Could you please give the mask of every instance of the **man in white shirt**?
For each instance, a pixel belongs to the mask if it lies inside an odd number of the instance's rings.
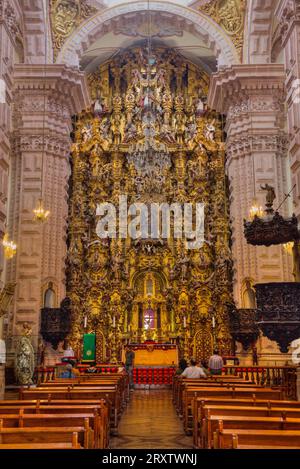
[[[203,378],[206,378],[206,374],[205,373],[201,367],[196,366],[196,361],[193,359],[191,359],[190,363],[192,364],[191,365],[185,369],[183,373],[180,375],[184,378],[193,379]]]

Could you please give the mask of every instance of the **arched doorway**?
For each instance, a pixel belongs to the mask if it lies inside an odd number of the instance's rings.
[[[193,344],[193,356],[197,361],[198,363],[204,360],[208,360],[213,351],[214,341],[213,336],[211,330],[206,323],[195,333]]]

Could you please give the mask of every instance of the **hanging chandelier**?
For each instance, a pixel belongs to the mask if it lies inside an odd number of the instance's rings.
[[[2,243],[4,248],[4,255],[6,259],[11,259],[15,256],[17,248],[17,245],[13,242],[15,241],[9,240],[8,232],[4,236]]]
[[[289,242],[288,242],[284,244],[283,243],[283,248],[285,252],[289,255],[293,255],[294,244],[295,243],[291,241]]]
[[[50,214],[50,212],[49,210],[45,210],[43,206],[43,200],[41,199],[39,199],[38,203],[37,208],[33,210],[34,216],[34,221],[41,223],[44,223],[48,218]]]
[[[264,212],[263,208],[259,203],[256,197],[254,197],[252,203],[252,204],[249,210],[249,219],[252,220],[256,217],[262,218],[264,216]]]
[[[44,76],[44,90],[43,123],[42,145],[41,164],[41,177],[40,196],[36,208],[33,209],[34,216],[33,220],[41,224],[47,221],[50,214],[50,210],[44,210],[42,197],[43,191],[43,187],[44,165],[45,143],[45,124],[46,102],[46,85],[45,81],[46,77],[47,52],[47,36],[45,33],[45,42],[44,47],[45,53]]]

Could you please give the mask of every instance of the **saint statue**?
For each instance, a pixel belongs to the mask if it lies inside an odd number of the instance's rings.
[[[16,377],[19,384],[24,385],[29,385],[34,383],[32,379],[34,372],[34,350],[30,340],[30,337],[32,333],[32,330],[28,324],[24,322],[23,328],[16,351],[15,368]]]
[[[272,210],[273,203],[276,198],[276,194],[273,186],[270,186],[270,185],[266,183],[265,186],[261,186],[261,188],[262,190],[267,191],[266,198],[266,205],[267,209]]]

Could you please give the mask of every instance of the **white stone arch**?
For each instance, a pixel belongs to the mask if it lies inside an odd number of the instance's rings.
[[[80,58],[89,47],[94,42],[101,36],[103,27],[116,18],[123,15],[141,12],[149,10],[149,2],[145,1],[131,1],[100,11],[80,25],[69,37],[57,57],[57,63],[65,64],[71,66],[79,66]],[[183,6],[168,2],[162,1],[150,1],[150,7],[151,11],[165,13],[170,15],[174,15],[185,20],[188,25],[192,24],[197,32],[202,36],[205,43],[213,50],[218,61],[218,68],[240,63],[239,55],[233,43],[220,26],[215,23],[211,18],[204,14]]]

